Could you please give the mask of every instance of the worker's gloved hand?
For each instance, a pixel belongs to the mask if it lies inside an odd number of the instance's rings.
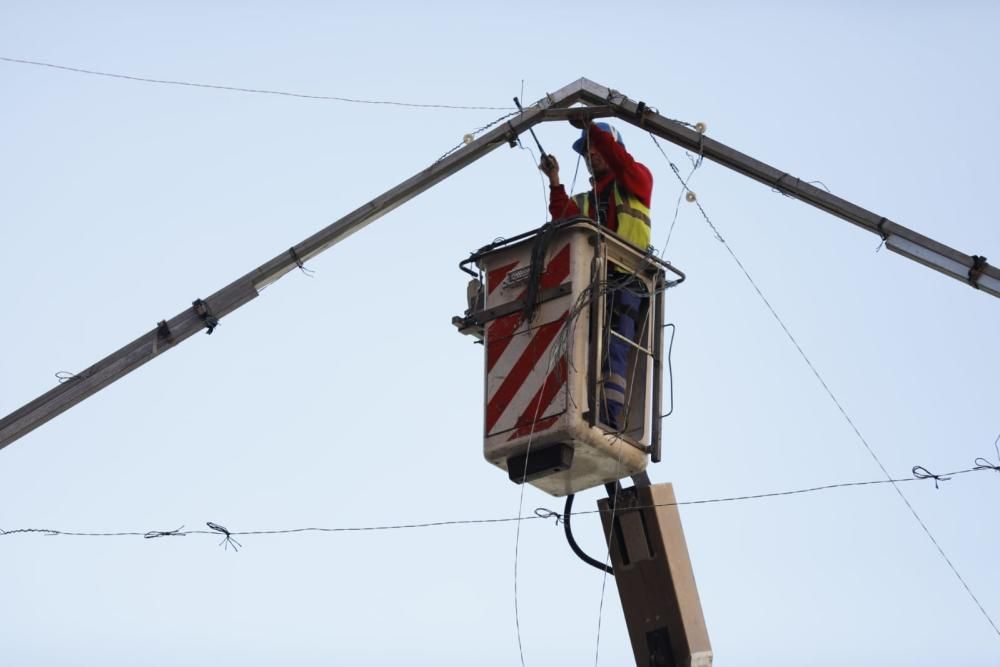
[[[559,184],[559,167],[558,162],[553,155],[546,154],[542,156],[539,166],[539,169],[549,178],[550,184],[554,186]]]
[[[591,118],[582,115],[568,119],[568,122],[574,127],[582,130],[586,128],[591,122]]]

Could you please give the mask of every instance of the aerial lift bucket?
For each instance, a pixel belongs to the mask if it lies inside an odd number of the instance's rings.
[[[484,456],[488,461],[507,471],[512,482],[527,482],[553,495],[562,496],[643,472],[650,456],[659,461],[663,306],[663,291],[683,280],[683,273],[653,255],[630,244],[586,217],[556,222],[480,249],[460,265],[465,271],[477,277],[469,285],[469,310],[452,321],[461,332],[481,338],[485,348]],[[606,407],[605,376],[608,371],[608,344],[615,336],[627,346],[623,416],[612,426]],[[639,296],[640,306],[631,312],[636,324],[635,336],[628,340],[610,327],[609,309],[621,289]]]

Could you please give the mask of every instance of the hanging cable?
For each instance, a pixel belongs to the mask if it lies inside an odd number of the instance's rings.
[[[521,517],[523,509],[524,492],[527,485],[528,466],[535,429],[541,409],[541,400],[535,405],[535,411],[532,417],[531,426],[526,445],[523,474],[520,485],[519,500],[516,524],[513,573],[515,625],[520,660],[523,667],[525,666],[523,646],[521,634],[518,598],[518,577],[519,549],[521,529]],[[552,369],[553,354],[549,353],[547,365],[539,394],[544,394],[545,388]]]
[[[374,100],[290,92],[284,91],[202,83],[178,80],[160,79],[100,71],[30,60],[0,56],[0,61],[16,64],[29,65],[71,72],[140,82],[247,93],[272,95],[315,100],[324,100],[358,104],[384,105],[413,108],[467,110],[507,110],[512,107],[455,105],[426,103],[414,103],[385,100]]]
[[[557,518],[562,522],[566,515],[544,508],[536,508],[534,515],[509,517],[435,521],[418,523],[345,527],[309,527],[257,530],[227,531],[230,536],[269,536],[308,533],[350,533],[392,531],[443,527],[511,523],[527,520]],[[846,488],[856,488],[894,483],[907,483],[927,481],[932,477],[913,477],[837,483],[814,487],[754,494],[682,501],[632,507],[631,510],[652,509],[658,507],[673,507],[729,503],[792,496]],[[173,530],[131,531],[67,531],[55,529],[33,528],[0,529],[0,537],[29,534],[70,537],[141,537],[147,539],[172,536],[201,535],[219,536],[223,531],[198,529],[186,530],[181,527]],[[954,477],[978,472],[995,471],[1000,472],[1000,466],[995,466],[980,458],[972,468],[947,472],[943,476]],[[601,510],[572,511],[572,516],[597,515]]]
[[[586,563],[608,574],[614,576],[613,567],[599,561],[586,554],[578,544],[573,536],[570,522],[575,494],[568,494],[566,500],[562,520],[567,540],[572,551],[582,560]]]
[[[670,408],[665,414],[660,415],[660,419],[664,419],[672,415],[674,408],[674,387],[672,365],[672,349],[676,335],[677,325],[673,323],[666,323],[663,328],[671,328],[671,333],[667,356],[668,379],[670,395]]]

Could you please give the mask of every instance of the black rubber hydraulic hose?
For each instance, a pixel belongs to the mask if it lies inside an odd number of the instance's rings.
[[[574,500],[575,494],[569,494],[566,498],[566,502],[564,510],[563,520],[566,536],[570,547],[575,554],[586,563],[608,574],[614,576],[614,572],[613,568],[587,555],[579,546],[576,542],[572,534],[570,522],[572,505]]]

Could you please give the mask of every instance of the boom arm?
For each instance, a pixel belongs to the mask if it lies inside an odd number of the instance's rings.
[[[582,78],[543,99],[471,143],[406,180],[226,286],[108,356],[0,420],[0,449],[11,443],[76,404],[205,328],[211,333],[218,320],[257,297],[259,290],[388,212],[501,146],[516,141],[519,134],[544,121],[615,116],[669,141],[882,236],[889,249],[1000,298],[1000,270],[987,264],[984,258],[961,253],[756,160],[665,117],[611,89]],[[568,108],[578,102],[590,108]]]

